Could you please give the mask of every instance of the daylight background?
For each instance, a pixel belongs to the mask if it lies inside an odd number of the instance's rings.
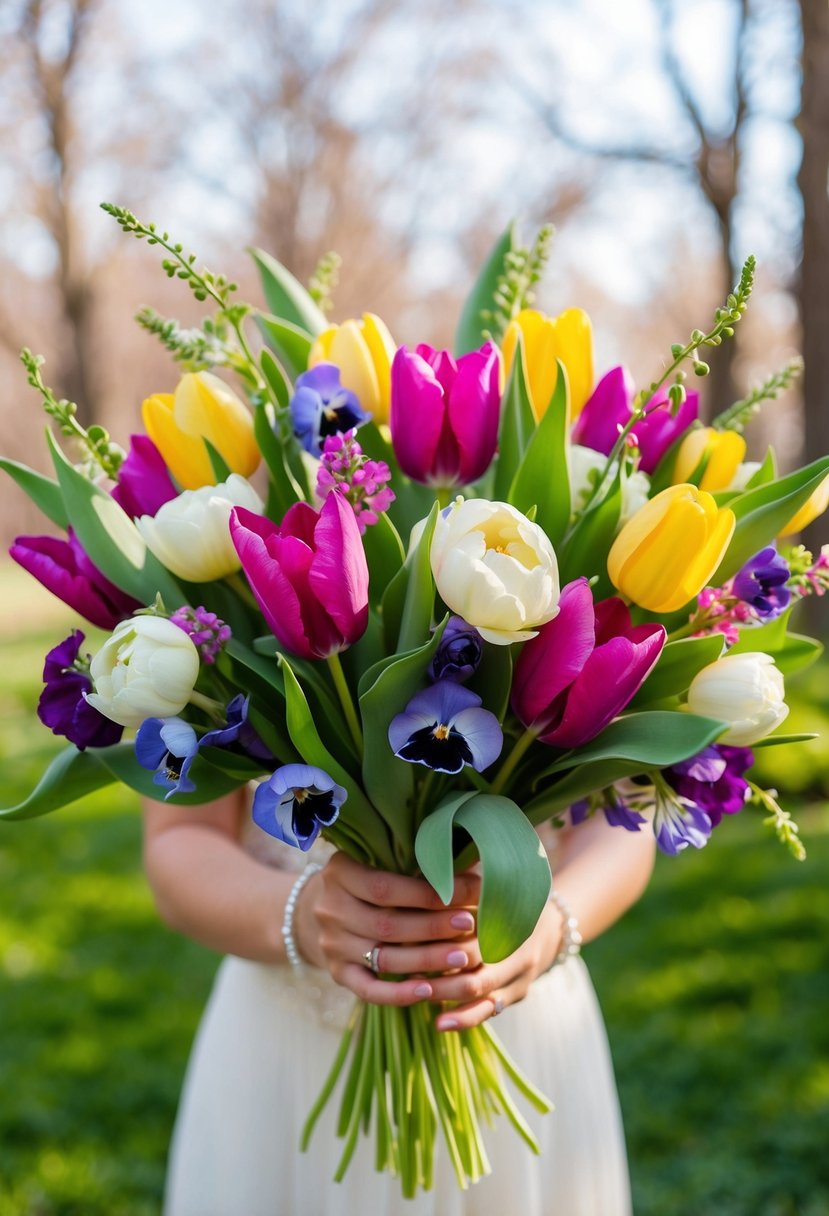
[[[24,344],[46,355],[46,380],[122,441],[137,424],[142,397],[172,388],[177,374],[166,352],[131,320],[141,304],[191,323],[199,306],[161,272],[153,249],[126,239],[96,204],[111,199],[158,223],[258,299],[245,246],[265,246],[305,280],[330,248],[343,257],[334,318],[378,311],[399,342],[446,344],[478,263],[511,217],[556,224],[555,250],[538,302],[548,313],[581,305],[594,319],[599,370],[623,360],[641,384],[660,369],[669,347],[709,321],[751,251],[761,264],[754,299],[736,341],[713,352],[711,376],[701,385],[709,414],[717,412],[802,350],[805,377],[751,426],[752,457],[773,441],[786,468],[829,450],[829,199],[829,4],[824,0],[628,0],[613,6],[593,0],[318,1],[212,0],[209,22],[195,0],[0,0],[0,452],[45,470],[44,418],[17,359]],[[754,812],[722,828],[710,850],[661,864],[644,902],[588,953],[611,1034],[628,1134],[637,1216],[826,1216],[829,1206],[825,1129],[829,1118],[829,816],[829,717],[825,668],[817,667],[791,683],[792,729],[823,725],[825,742],[765,752],[760,779],[779,787],[802,824],[810,859],[798,866],[767,834]],[[164,1156],[186,1053],[217,959],[159,926],[140,869],[140,826],[133,799],[107,791],[48,820],[0,827],[0,1216],[138,1216],[159,1211]],[[77,622],[10,563],[0,565],[0,747],[8,805],[22,798],[56,744],[34,719],[42,654]],[[21,493],[6,481],[0,500],[2,540],[44,529]],[[811,628],[827,632],[826,603],[812,603]],[[829,539],[825,519],[804,538],[813,547]]]

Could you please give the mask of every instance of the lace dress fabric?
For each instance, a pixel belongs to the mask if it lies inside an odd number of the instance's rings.
[[[362,1142],[342,1184],[332,1182],[341,1144],[333,1130],[337,1095],[322,1117],[307,1153],[298,1152],[298,1133],[331,1065],[355,998],[322,971],[265,965],[228,956],[222,963],[191,1054],[172,1144],[164,1216],[346,1216],[368,1210],[375,1216],[489,1216],[498,1210],[530,1216],[630,1216],[631,1208],[623,1133],[606,1034],[592,985],[582,958],[571,959],[537,980],[526,1000],[505,1010],[497,1022],[499,1037],[529,1077],[557,1104],[553,1113],[541,1117],[522,1103],[522,1111],[541,1142],[541,1156],[533,1157],[504,1119],[484,1134],[493,1173],[467,1191],[460,1191],[444,1152],[438,1155],[434,1190],[413,1200],[402,1200],[396,1179],[375,1172],[370,1141]],[[245,829],[243,846],[263,863],[298,872],[311,860],[324,862],[330,847],[320,840],[307,855],[282,845],[250,823]],[[555,832],[541,835],[555,868]]]

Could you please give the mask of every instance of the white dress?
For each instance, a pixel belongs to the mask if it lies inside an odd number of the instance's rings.
[[[222,961],[190,1058],[171,1148],[164,1216],[398,1216],[491,1216],[499,1211],[530,1216],[630,1216],[631,1206],[623,1133],[606,1033],[584,960],[575,957],[537,980],[525,1001],[504,1010],[497,1023],[499,1037],[527,1075],[555,1104],[554,1112],[540,1116],[516,1095],[516,1099],[541,1144],[541,1156],[534,1156],[503,1117],[483,1132],[493,1173],[464,1192],[459,1189],[445,1152],[437,1149],[434,1189],[411,1200],[401,1198],[397,1179],[374,1171],[372,1141],[363,1139],[342,1183],[332,1182],[342,1143],[334,1134],[337,1092],[317,1126],[308,1153],[298,1152],[299,1131],[333,1061],[354,998],[322,972],[304,967],[296,976],[287,965],[267,965],[230,957]],[[245,845],[271,864],[300,869],[307,858],[253,829]]]

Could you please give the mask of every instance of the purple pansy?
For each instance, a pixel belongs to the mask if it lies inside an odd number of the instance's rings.
[[[189,776],[189,770],[199,750],[199,742],[193,727],[179,718],[146,718],[138,729],[135,740],[135,752],[138,763],[147,770],[154,770],[153,783],[166,789],[165,801],[175,794],[193,792],[197,787]]]
[[[335,783],[329,775],[315,766],[300,764],[290,764],[281,767],[256,788],[253,806],[253,820],[263,830],[287,844],[305,851],[310,848],[321,829],[334,823],[347,796],[346,790]]]
[[[92,691],[92,681],[79,662],[79,652],[85,636],[80,630],[75,630],[45,656],[43,678],[45,685],[38,703],[37,712],[40,719],[53,733],[65,737],[81,751],[88,747],[107,747],[119,742],[124,728],[103,715],[85,700],[85,694]]]
[[[715,744],[706,748],[695,756],[664,770],[663,776],[680,797],[706,814],[713,828],[719,824],[724,814],[734,814],[742,810],[749,792],[749,785],[743,775],[755,761],[751,748]]]
[[[751,606],[759,617],[769,620],[779,616],[787,607],[792,596],[787,585],[790,575],[788,563],[777,551],[774,546],[768,546],[752,557],[732,579],[732,592],[741,601]]]
[[[481,698],[467,688],[448,679],[443,679],[416,694],[404,710],[393,719],[389,728],[389,741],[395,755],[408,762],[422,764],[435,771],[457,774],[467,763],[480,772],[489,767],[498,757],[503,745],[503,734],[496,715],[481,707]]]
[[[432,681],[446,679],[456,682],[463,682],[475,672],[481,661],[483,650],[483,642],[478,631],[461,617],[454,615],[449,618],[429,669],[429,676]]]
[[[323,362],[297,377],[295,393],[289,404],[294,433],[305,450],[316,456],[320,455],[324,439],[330,435],[351,430],[368,421],[371,415],[363,410],[356,395],[340,383],[340,368],[335,364]]]

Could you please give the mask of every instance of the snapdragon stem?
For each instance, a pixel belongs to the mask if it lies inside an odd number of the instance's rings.
[[[525,753],[537,737],[537,733],[528,727],[519,737],[492,782],[490,790],[491,794],[499,794],[512,774]]]
[[[363,736],[355,707],[348,686],[342,666],[339,654],[335,652],[327,657],[327,662],[352,738],[358,750],[358,755],[362,756],[363,746]]]

